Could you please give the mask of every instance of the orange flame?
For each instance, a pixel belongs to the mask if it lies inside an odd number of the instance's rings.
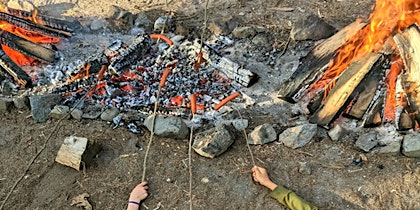
[[[385,79],[385,82],[387,86],[387,94],[385,102],[384,113],[384,121],[389,121],[391,122],[395,120],[396,110],[397,105],[396,90],[396,86],[397,78],[400,73],[401,72],[403,67],[403,63],[401,57],[399,57],[392,65]]]
[[[325,87],[326,85],[330,86],[325,90],[325,95],[327,95],[329,90],[334,84],[335,79],[354,61],[370,53],[379,51],[388,37],[392,36],[415,23],[420,23],[420,1],[416,0],[377,0],[374,11],[370,18],[370,22],[366,27],[361,30],[339,49],[337,51],[337,56],[331,62],[325,74],[315,83],[310,86],[311,90]]]
[[[25,66],[32,65],[36,64],[35,59],[25,55],[7,46],[2,44],[1,47],[4,52],[13,60],[13,62],[20,66]]]

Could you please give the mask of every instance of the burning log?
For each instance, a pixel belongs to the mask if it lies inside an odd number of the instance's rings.
[[[406,29],[402,34],[398,34],[394,36],[394,38],[397,44],[404,62],[406,69],[406,71],[402,78],[404,78],[402,82],[404,87],[405,92],[407,96],[410,108],[415,111],[414,115],[417,122],[420,122],[420,31],[419,26],[415,24]]]
[[[298,101],[305,89],[304,87],[309,85],[320,77],[327,67],[330,61],[335,54],[336,50],[340,48],[348,39],[356,34],[359,30],[365,26],[365,24],[358,22],[354,22],[343,29],[319,45],[314,48],[307,56],[303,58],[302,63],[289,79],[286,81],[278,92],[278,97],[290,102],[294,103]]]
[[[25,55],[45,62],[50,63],[54,62],[58,56],[56,51],[45,47],[22,38],[6,31],[0,31],[0,42],[1,44],[9,47]]]
[[[11,14],[0,12],[0,21],[3,21],[9,24],[25,30],[35,32],[46,36],[55,37],[69,37],[72,35],[70,32],[61,30],[59,29],[53,28],[32,22],[28,20],[14,16]]]
[[[15,81],[21,86],[26,87],[31,85],[32,83],[30,76],[22,69],[12,61],[12,60],[1,48],[0,51],[0,63],[1,69],[2,69],[12,76]]]
[[[33,20],[32,21],[48,27],[51,28],[71,33],[75,30],[74,29],[72,29],[80,26],[77,21],[73,22],[71,22],[50,17],[38,14],[37,10],[30,12],[11,8],[7,8],[5,9],[7,13],[17,17],[29,20]],[[69,26],[72,26],[73,28],[70,28]]]
[[[344,105],[349,102],[348,100],[353,93],[356,88],[365,77],[368,72],[373,68],[379,64],[380,64],[384,57],[380,54],[373,53],[361,59],[360,61],[352,63],[337,80],[336,84],[330,92],[324,102],[315,114],[310,117],[310,122],[315,123],[319,125],[328,126],[331,121],[337,116]]]

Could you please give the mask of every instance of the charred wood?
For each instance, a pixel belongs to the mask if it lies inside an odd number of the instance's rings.
[[[384,95],[382,92],[375,101],[374,99],[371,105],[366,112],[364,117],[363,118],[362,126],[367,128],[370,127],[375,127],[381,124],[382,122],[383,115],[382,111],[384,104]]]
[[[380,68],[372,69],[368,74],[362,81],[356,89],[353,94],[357,94],[355,101],[351,108],[347,114],[349,116],[361,120],[369,106],[372,102],[374,97],[377,92],[378,88],[380,88],[382,84],[381,83],[385,73],[384,68]]]
[[[220,72],[230,79],[245,87],[248,87],[252,85],[257,79],[258,81],[258,75],[246,69],[245,69],[238,64],[224,57],[220,57],[220,58],[212,63],[216,68],[220,70]]]
[[[152,41],[148,35],[141,35],[137,37],[136,37],[132,44],[127,47],[122,53],[111,59],[110,65],[109,65],[108,69],[112,71],[114,74],[118,74],[123,70],[131,65],[150,50],[152,42]]]
[[[30,12],[11,8],[7,8],[7,12],[12,15],[25,19],[29,19],[35,17],[37,21],[39,24],[44,25],[51,28],[72,33],[75,29],[81,27],[80,23],[76,21],[69,21],[58,19],[51,17],[38,14],[34,14],[34,11]]]
[[[36,59],[46,62],[51,63],[53,62],[59,57],[57,52],[54,50],[45,47],[39,44],[37,44],[22,38],[6,31],[0,31],[0,43],[9,47],[23,54]]]
[[[420,122],[420,28],[416,25],[412,25],[403,32],[403,33],[395,35],[394,38],[397,44],[405,65],[406,71],[403,76],[403,80],[402,83],[409,102],[410,109],[415,112],[415,118],[417,122]]]
[[[374,65],[382,64],[383,56],[380,54],[373,53],[358,61],[354,62],[341,74],[336,83],[329,93],[327,97],[319,109],[311,116],[310,121],[319,125],[327,126],[340,114],[339,112],[343,107],[347,106],[350,101],[348,100],[353,93],[353,92],[365,77]]]
[[[0,67],[10,75],[19,85],[24,87],[28,87],[32,85],[32,81],[30,77],[27,73],[11,60],[11,59],[4,51],[0,49]]]
[[[14,16],[10,14],[2,12],[0,12],[0,21],[4,21],[15,26],[26,30],[35,32],[46,36],[59,37],[70,37],[72,34],[69,32],[53,28],[48,27],[43,25],[37,24],[28,20]]]
[[[340,48],[347,40],[356,34],[359,30],[365,26],[365,23],[354,22],[343,29],[317,46],[305,57],[301,60],[301,64],[288,80],[287,79],[278,92],[278,97],[289,102],[294,103],[301,97],[302,93],[307,86],[318,79],[323,73],[327,67],[330,61],[335,54],[336,50]]]

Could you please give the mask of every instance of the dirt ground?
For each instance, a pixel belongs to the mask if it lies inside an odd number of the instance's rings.
[[[18,177],[26,174],[16,187],[3,209],[82,209],[71,205],[72,198],[83,193],[89,194],[88,200],[95,209],[125,209],[130,190],[141,180],[145,152],[150,133],[146,130],[142,135],[134,134],[123,127],[113,129],[111,124],[98,120],[63,120],[56,132],[52,132],[58,121],[50,120],[45,123],[35,123],[30,117],[30,110],[15,110],[0,115],[0,199],[2,203]],[[359,151],[353,145],[357,137],[350,132],[337,142],[331,141],[322,128],[317,137],[303,148],[293,150],[277,142],[259,146],[250,146],[257,164],[266,167],[274,181],[291,189],[321,209],[420,209],[420,159],[397,156],[383,156]],[[192,153],[193,177],[193,209],[286,209],[280,204],[268,196],[268,190],[252,181],[250,170],[253,165],[242,133],[237,131],[237,138],[231,147],[222,156],[211,159]],[[322,17],[329,23],[338,29],[359,18],[368,18],[374,0],[336,1],[294,0],[260,1],[215,0],[209,2],[209,19],[236,17],[241,20],[241,25],[257,25],[266,28],[273,36],[272,42],[285,43],[293,21],[299,16],[312,12]],[[163,139],[155,137],[149,154],[147,176],[151,193],[142,205],[142,209],[189,209],[188,140]],[[262,106],[247,108],[243,117],[249,119],[248,132],[265,121],[286,127],[294,124],[287,120],[290,116],[290,105],[273,97],[277,85],[270,85],[287,77],[290,71],[278,72],[272,78],[265,74],[277,68],[266,66],[263,54],[272,50],[259,48],[248,44],[246,49],[256,54],[253,58],[243,57],[243,53],[231,55],[233,59],[259,71],[262,80],[249,90]],[[94,0],[76,1],[38,1],[34,4],[49,3],[40,7],[46,14],[72,16],[84,21],[104,17],[110,5],[117,5],[134,13],[146,10],[157,18],[165,8],[165,2],[153,0],[147,1],[113,0],[101,1],[100,5]],[[92,165],[80,171],[55,163],[54,158],[65,137],[72,135],[98,140],[103,148]],[[184,18],[183,24],[190,26],[197,35],[202,22],[205,0],[169,1],[168,8]],[[114,33],[79,32],[66,46],[76,46],[71,44],[101,36],[100,42],[91,43],[91,48],[100,47],[102,39],[110,41],[122,34]],[[311,174],[299,172],[299,166],[305,162],[311,170]],[[26,172],[27,166],[44,144],[45,148]],[[353,164],[361,153],[367,158],[361,164]],[[288,49],[288,53],[301,44],[292,42]],[[293,7],[293,12],[282,12],[279,8]],[[45,141],[49,135],[53,136],[45,145]],[[250,40],[240,40],[245,45]],[[60,49],[66,55],[66,49]]]

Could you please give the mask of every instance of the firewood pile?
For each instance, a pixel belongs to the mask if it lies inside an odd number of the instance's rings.
[[[419,62],[420,54],[420,5],[415,1],[399,1],[382,4],[383,1],[378,1],[368,24],[357,21],[349,25],[331,37],[314,48],[302,61],[299,67],[278,92],[279,97],[290,102],[302,104],[306,109],[310,122],[329,128],[333,127],[345,119],[355,119],[360,126],[371,127],[388,124],[393,125],[401,131],[419,128],[420,116],[419,108],[420,68]]]

